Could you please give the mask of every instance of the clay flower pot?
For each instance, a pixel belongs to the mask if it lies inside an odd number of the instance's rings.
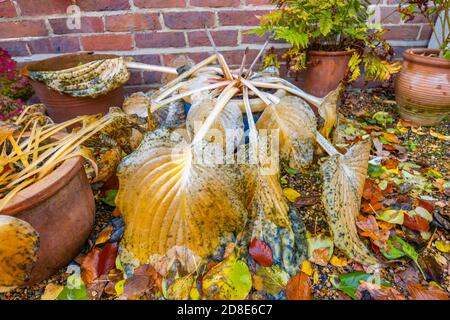
[[[419,125],[428,126],[436,125],[446,117],[450,112],[450,60],[434,57],[426,56],[432,54],[438,54],[440,51],[433,49],[407,49],[403,55],[404,59],[402,69],[396,79],[395,87],[396,99],[401,117],[404,119]]]
[[[37,261],[31,272],[31,277],[26,285],[36,283],[46,279],[70,262],[79,252],[93,229],[95,212],[95,204],[93,194],[83,168],[83,158],[75,157],[65,161],[49,175],[15,195],[4,209],[0,211],[0,215],[10,215],[28,222],[39,234],[40,244],[37,255]]]
[[[333,52],[325,51],[308,51],[307,68],[305,72],[305,79],[304,90],[310,94],[319,97],[324,97],[330,92],[338,87],[339,83],[343,80],[348,69],[348,63],[353,53],[352,51],[337,51]]]
[[[101,113],[107,114],[109,108],[114,106],[121,107],[124,101],[124,90],[122,86],[104,95],[95,98],[85,97],[73,97],[69,95],[58,92],[49,88],[43,83],[30,79],[31,84],[37,96],[46,107],[48,115],[56,122],[59,123],[83,115],[91,115]],[[54,71],[67,69],[96,60],[108,59],[118,57],[113,55],[99,55],[85,52],[81,53],[63,55],[48,59],[28,64],[22,70],[22,74],[27,75],[29,71]]]

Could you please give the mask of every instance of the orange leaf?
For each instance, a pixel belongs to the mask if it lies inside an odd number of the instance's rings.
[[[429,221],[418,215],[410,216],[407,211],[404,215],[404,220],[403,225],[410,229],[415,230],[421,232],[427,232],[429,229]]]
[[[311,286],[311,282],[309,276],[301,271],[291,278],[286,287],[286,295],[289,300],[312,300]]]
[[[374,216],[370,215],[366,217],[359,215],[356,222],[357,226],[361,231],[360,234],[365,237],[369,237],[374,244],[379,247],[387,250],[387,242],[390,233],[389,230],[380,230],[380,229]]]
[[[102,248],[104,249],[96,248],[92,249],[86,256],[83,260],[81,267],[81,276],[83,280],[87,285],[91,283],[96,279],[102,275],[106,274],[114,267],[118,249],[118,243],[108,243]]]
[[[362,282],[360,286],[358,287],[358,291],[360,292],[365,290],[369,292],[373,299],[378,300],[404,300],[406,299],[399,291],[392,287],[387,287],[379,285],[379,284],[367,282]]]
[[[422,285],[418,283],[410,283],[406,285],[408,290],[413,300],[449,300],[448,293],[436,287],[432,286],[431,285],[427,287]]]
[[[399,139],[396,135],[390,133],[384,132],[382,134],[385,139],[391,143],[395,144],[399,144],[401,143]]]

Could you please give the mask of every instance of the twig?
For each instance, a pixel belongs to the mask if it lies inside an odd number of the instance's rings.
[[[262,48],[261,49],[252,63],[249,68],[246,74],[245,78],[248,79],[251,74],[254,67],[256,63],[261,56],[265,50],[271,39],[270,36],[266,41]]]

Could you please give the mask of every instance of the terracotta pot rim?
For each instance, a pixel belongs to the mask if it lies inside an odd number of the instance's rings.
[[[46,200],[52,196],[65,186],[72,180],[82,167],[83,163],[83,158],[79,156],[74,157],[66,160],[52,172],[41,180],[22,190],[15,195],[6,206],[1,210],[0,214],[9,215],[14,215],[22,211],[33,207]]]
[[[421,53],[439,53],[439,49],[421,48],[411,48],[406,50],[403,54],[404,59],[411,62],[434,67],[441,68],[450,68],[450,60],[442,58],[425,56],[418,55]]]
[[[20,71],[22,75],[27,76],[29,75],[29,71],[57,71],[67,69],[75,66],[66,66],[63,68],[54,68],[64,62],[70,62],[71,58],[78,57],[85,57],[87,62],[92,61],[120,57],[116,55],[106,54],[96,54],[95,52],[87,51],[82,51],[80,52],[64,54],[57,55],[52,57],[27,63]],[[53,67],[47,68],[44,69],[37,67],[41,65],[49,65]],[[94,57],[96,59],[90,59]]]
[[[341,50],[343,51],[326,51],[322,50],[318,51],[311,50],[313,51],[308,51],[309,56],[310,55],[321,56],[343,56],[352,55],[354,51],[354,50],[347,51]]]

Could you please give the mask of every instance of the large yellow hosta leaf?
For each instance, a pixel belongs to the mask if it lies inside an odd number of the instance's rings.
[[[167,130],[160,129],[147,134],[137,150],[123,160],[118,169],[120,187],[116,202],[125,222],[124,247],[142,262],[146,262],[151,255],[158,254],[163,255],[174,246],[184,246],[203,257],[212,254],[219,244],[221,236],[228,232],[235,232],[242,228],[246,213],[241,197],[243,193],[241,173],[236,166],[224,165],[214,165],[210,167],[200,164],[195,161],[189,144],[171,136]]]
[[[257,123],[257,129],[280,129],[280,155],[282,160],[288,161],[290,167],[295,168],[300,168],[309,166],[313,158],[315,133],[317,127],[316,118],[313,112],[306,102],[300,98],[293,96],[287,96],[282,98],[279,104],[267,106]]]
[[[370,149],[371,145],[369,141],[365,141],[355,145],[344,155],[337,154],[330,157],[322,166],[322,171],[324,182],[322,200],[326,210],[329,222],[334,238],[335,245],[342,250],[352,259],[363,264],[368,265],[376,264],[377,260],[370,252],[358,236],[356,225],[356,218],[359,213],[362,194],[367,172]]]
[[[39,247],[39,237],[36,231],[31,225],[24,221],[10,216],[0,215],[0,291],[8,287],[14,287],[22,285],[28,280],[32,269],[37,259],[37,251]]]

